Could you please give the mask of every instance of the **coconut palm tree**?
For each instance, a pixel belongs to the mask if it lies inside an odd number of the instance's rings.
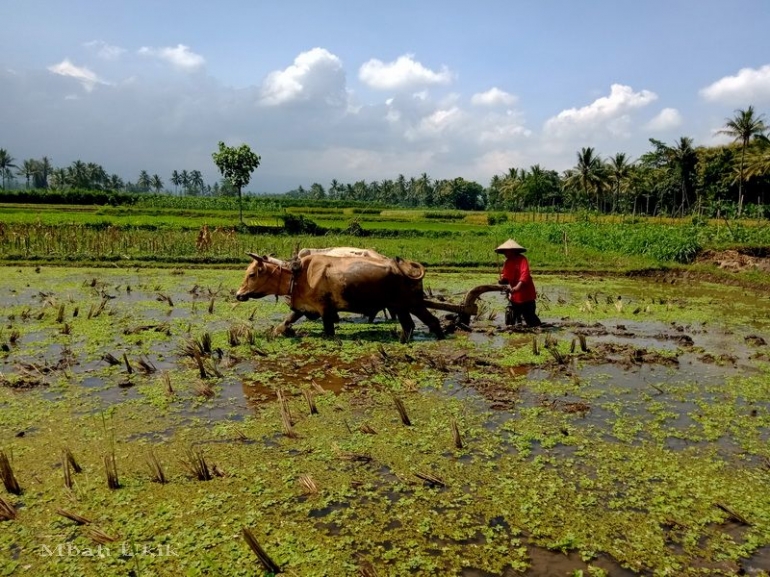
[[[34,159],[28,159],[23,162],[21,167],[17,170],[17,174],[21,176],[25,177],[25,188],[29,190],[30,184],[30,180],[34,178],[35,175],[39,173],[40,169],[40,165],[38,161]]]
[[[612,213],[616,211],[621,194],[627,190],[631,177],[633,166],[629,161],[626,153],[616,153],[615,156],[611,157],[607,165],[609,170],[609,178],[613,192]]]
[[[142,170],[139,177],[137,181],[137,186],[141,192],[148,192],[151,186],[150,181],[150,176],[146,170]]]
[[[175,188],[174,189],[174,193],[177,194],[178,190],[178,186],[182,183],[181,177],[178,171],[174,170],[171,177],[171,181]]]
[[[155,174],[150,178],[150,186],[156,193],[160,193],[163,188],[164,184],[159,175]]]
[[[673,147],[668,147],[668,154],[671,163],[675,168],[678,174],[680,182],[681,198],[680,211],[684,213],[685,205],[689,206],[691,194],[695,187],[696,168],[698,159],[697,154],[693,146],[693,139],[689,137],[681,137],[678,143]]]
[[[6,183],[6,178],[8,177],[12,178],[11,168],[18,168],[14,163],[14,158],[10,155],[6,149],[0,149],[0,176],[2,176],[2,188],[5,189]]]
[[[186,169],[179,174],[180,179],[180,183],[183,189],[183,193],[186,194],[189,192],[188,189],[190,185],[190,175]]]
[[[735,111],[735,117],[726,119],[725,127],[717,133],[724,134],[733,138],[734,142],[741,142],[741,152],[739,174],[739,193],[737,215],[741,216],[744,198],[743,185],[745,176],[744,171],[746,150],[751,140],[757,136],[762,135],[767,132],[768,128],[764,121],[764,115],[756,115],[753,106],[749,106],[746,110],[739,109]]]
[[[199,170],[192,170],[189,175],[189,184],[190,188],[194,193],[195,195],[199,195],[203,193],[204,186],[204,182],[202,174]]]
[[[593,147],[584,147],[577,154],[578,160],[577,164],[566,176],[565,185],[571,188],[581,190],[586,200],[590,203],[590,196],[594,194],[597,210],[601,210],[601,194],[607,186],[609,182],[608,172],[601,158],[597,156]]]
[[[74,188],[85,189],[89,187],[89,178],[87,164],[80,160],[75,160],[67,169],[66,183]]]
[[[38,163],[40,170],[33,175],[33,184],[35,189],[48,188],[49,184],[49,178],[52,173],[53,169],[50,159],[45,155]]]

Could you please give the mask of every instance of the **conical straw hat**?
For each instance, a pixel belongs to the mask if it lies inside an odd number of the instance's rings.
[[[524,252],[527,250],[519,244],[513,239],[508,239],[508,240],[496,248],[494,252],[501,253],[508,251]]]

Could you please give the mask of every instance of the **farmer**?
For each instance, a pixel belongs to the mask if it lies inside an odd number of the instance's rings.
[[[506,314],[506,325],[516,325],[523,318],[528,327],[536,327],[542,324],[536,313],[536,290],[530,272],[528,260],[523,254],[526,250],[514,240],[509,239],[494,250],[506,257],[499,279],[500,284],[509,286],[509,298],[510,302]]]

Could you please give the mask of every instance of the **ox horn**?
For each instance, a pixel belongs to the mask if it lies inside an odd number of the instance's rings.
[[[263,259],[264,258],[254,253],[248,252],[246,254],[250,256],[253,260],[258,261],[262,261]]]

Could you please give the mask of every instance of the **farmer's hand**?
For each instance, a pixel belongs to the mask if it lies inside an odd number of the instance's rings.
[[[505,278],[500,277],[498,281],[498,284],[503,285],[509,285],[509,281]]]

